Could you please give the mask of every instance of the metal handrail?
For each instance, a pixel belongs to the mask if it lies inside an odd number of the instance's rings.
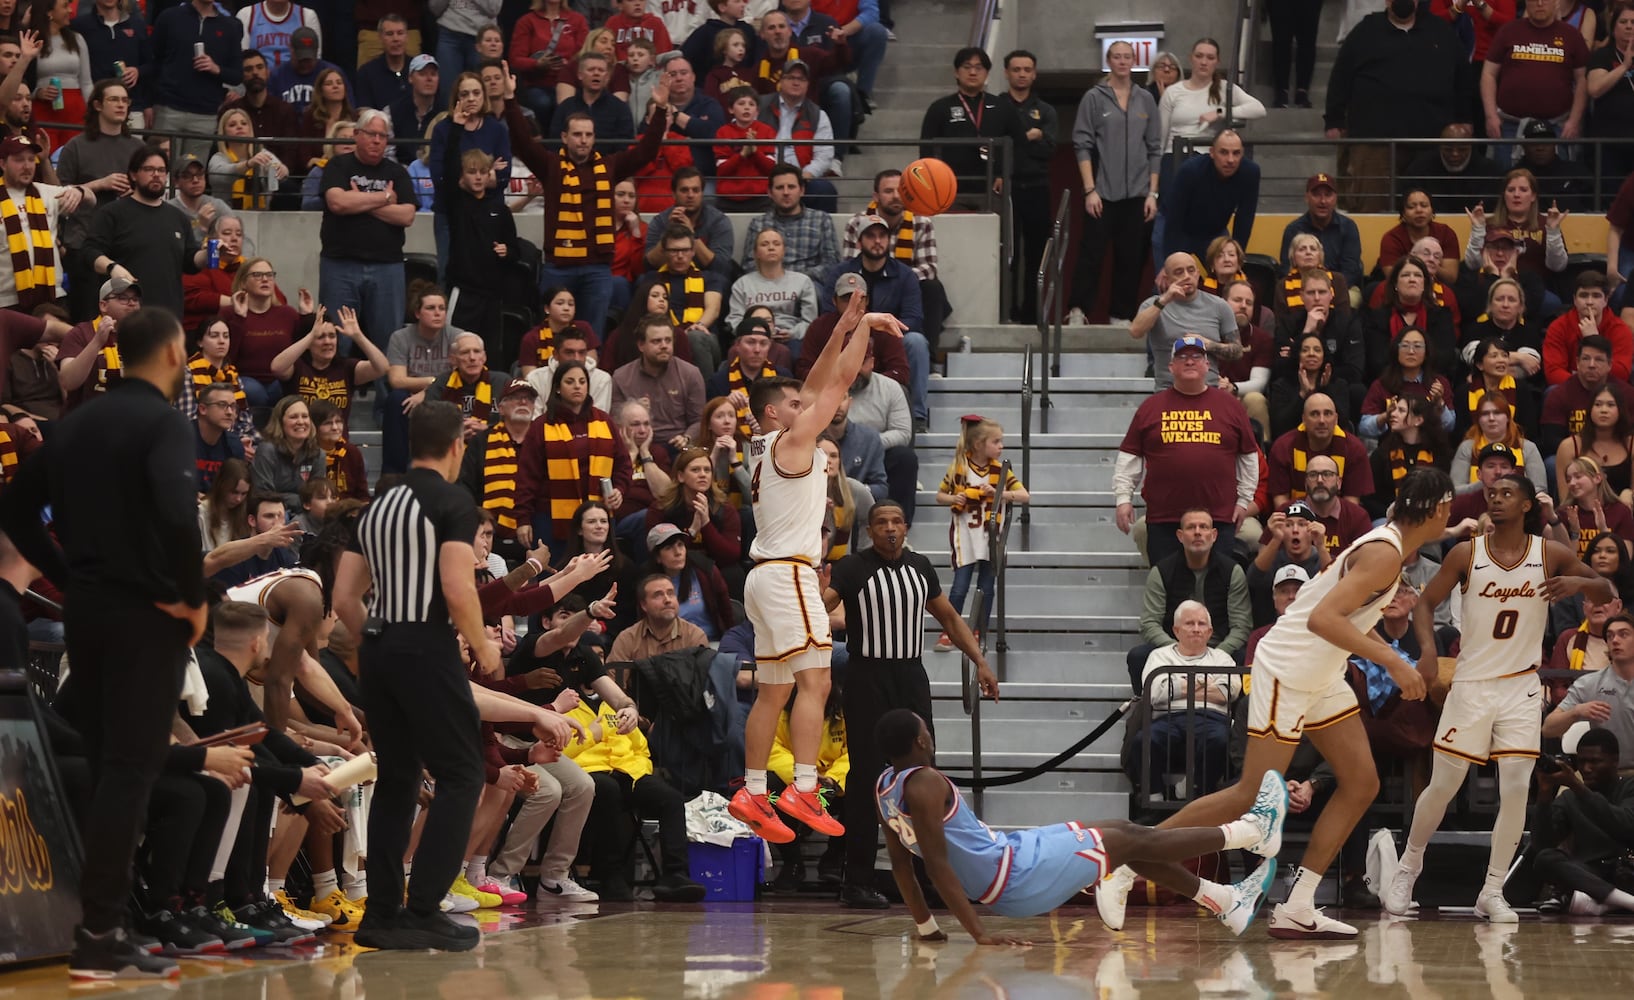
[[[1063,191],[1052,224],[1051,235],[1046,243],[1036,280],[1038,311],[1037,325],[1041,340],[1042,360],[1042,374],[1040,392],[1041,431],[1048,434],[1051,405],[1049,383],[1051,375],[1059,376],[1062,343],[1063,295],[1063,275],[1068,236],[1070,232],[1069,214],[1072,198],[1070,191]]]
[[[1033,388],[1033,350],[1030,344],[1025,347],[1021,383],[1021,428],[1022,450],[1022,483],[1030,482],[1031,421]],[[1020,517],[1024,527],[1030,524],[1030,505],[1023,505]]]
[[[961,691],[965,712],[970,717],[971,733],[972,805],[978,817],[982,814],[982,779],[981,724],[981,695],[972,672],[972,663],[968,656],[961,652]],[[986,596],[978,587],[974,592],[969,624],[981,623],[986,605]]]
[[[974,12],[968,42],[969,47],[986,48],[992,23],[998,15],[1000,6],[999,0],[978,0]]]
[[[1006,459],[1001,466],[999,495],[996,499],[994,519],[989,526],[989,557],[994,570],[995,612],[994,649],[996,654],[995,673],[1000,679],[1005,676],[1005,663],[1008,646],[1006,636],[1006,592],[1009,531],[1012,521],[1009,515],[1010,507],[1019,505],[1003,499],[1003,487],[1013,473],[1013,465]],[[1028,511],[1028,505],[1020,504],[1022,511]]]

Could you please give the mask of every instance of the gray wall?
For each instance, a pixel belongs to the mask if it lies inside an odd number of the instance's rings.
[[[1041,72],[1052,74],[1064,72],[1099,72],[1099,48],[1094,35],[1095,26],[1124,22],[1158,22],[1164,25],[1163,47],[1179,55],[1183,69],[1186,65],[1185,52],[1197,37],[1214,37],[1222,44],[1222,56],[1229,61],[1238,24],[1236,0],[1005,0],[1003,19],[1018,23],[1019,46],[1038,54]]]

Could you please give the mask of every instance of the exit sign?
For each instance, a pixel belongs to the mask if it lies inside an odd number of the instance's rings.
[[[1096,27],[1096,38],[1100,45],[1102,72],[1110,70],[1106,59],[1107,51],[1114,42],[1125,42],[1133,48],[1135,59],[1133,70],[1138,72],[1150,70],[1153,59],[1162,49],[1164,34],[1162,24],[1143,23],[1139,24],[1117,24]]]

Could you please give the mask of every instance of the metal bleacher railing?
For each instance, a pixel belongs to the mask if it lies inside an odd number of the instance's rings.
[[[1391,215],[1399,209],[1399,197],[1407,187],[1447,178],[1415,175],[1401,168],[1414,155],[1448,146],[1463,146],[1483,152],[1528,145],[1554,145],[1562,162],[1576,171],[1568,177],[1540,177],[1541,186],[1567,179],[1588,185],[1586,210],[1604,212],[1625,177],[1606,171],[1606,150],[1634,146],[1634,138],[1583,137],[1569,141],[1527,142],[1513,138],[1489,139],[1484,137],[1455,140],[1436,138],[1343,138],[1260,136],[1249,130],[1242,132],[1246,156],[1261,168],[1260,204],[1269,200],[1302,201],[1308,176],[1317,169],[1325,169],[1339,179],[1341,208],[1351,199],[1382,199]],[[1346,149],[1387,147],[1386,173],[1360,173],[1341,167]],[[1178,164],[1182,157],[1207,152],[1208,140],[1176,138],[1172,147]],[[1489,204],[1502,197],[1502,175],[1489,178],[1491,187],[1480,196]],[[1548,196],[1540,191],[1541,210],[1548,210]],[[1313,167],[1312,160],[1327,157],[1327,165]],[[1511,167],[1525,166],[1517,152]],[[1567,162],[1562,155],[1569,150],[1576,158]]]

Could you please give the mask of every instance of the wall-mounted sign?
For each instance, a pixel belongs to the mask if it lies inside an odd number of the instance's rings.
[[[1095,34],[1100,47],[1102,72],[1109,70],[1106,58],[1107,49],[1115,42],[1126,42],[1133,48],[1135,57],[1134,71],[1139,72],[1150,70],[1153,58],[1162,50],[1164,35],[1162,23],[1147,23],[1098,25]]]

